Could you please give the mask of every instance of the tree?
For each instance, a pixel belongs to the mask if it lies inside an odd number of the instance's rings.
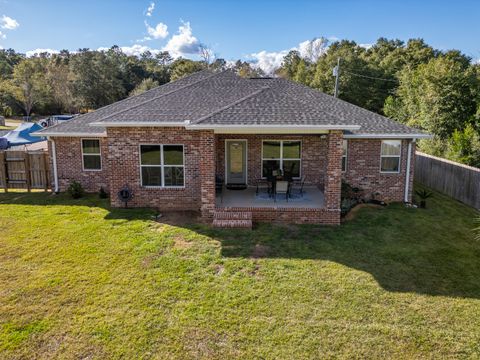
[[[237,75],[244,78],[249,78],[264,77],[265,75],[264,71],[259,68],[255,68],[249,63],[244,61],[238,60],[235,64],[233,68]]]
[[[335,84],[335,78],[332,74],[333,69],[337,64],[338,59],[341,59],[339,86],[339,97],[349,102],[376,112],[381,112],[383,108],[385,98],[389,95],[384,89],[386,75],[378,66],[369,63],[366,58],[366,49],[357,45],[355,42],[343,40],[342,41],[333,43],[325,54],[320,57],[315,66],[313,79],[310,84],[313,87],[317,88],[321,91],[333,95]]]
[[[115,61],[112,53],[107,56],[106,52],[91,51],[87,49],[82,49],[70,60],[70,68],[75,77],[74,86],[74,90],[81,101],[82,106],[95,109],[107,105],[124,97],[126,92],[121,79],[121,73],[119,68]]]
[[[159,83],[151,78],[147,78],[147,79],[142,80],[142,82],[138,85],[129,94],[129,96],[135,96],[144,93],[144,92],[159,86]]]
[[[45,99],[48,95],[49,88],[45,79],[45,66],[46,60],[45,58],[33,57],[34,58],[25,59],[15,66],[11,79],[4,82],[6,92],[8,92],[21,106],[24,111],[26,116],[30,116],[34,106],[39,105],[41,101]]]
[[[181,78],[204,69],[204,65],[205,64],[188,59],[180,58],[176,60],[171,64],[171,80],[173,81]]]
[[[297,67],[297,70],[294,79],[297,82],[308,86],[311,78],[309,71],[308,66],[305,60],[301,59]]]
[[[299,64],[302,59],[298,50],[291,50],[283,59],[281,67],[277,69],[276,74],[282,77],[289,79],[294,79],[295,75],[296,75]]]
[[[55,112],[60,112],[74,113],[79,111],[79,100],[76,95],[75,97],[73,83],[74,77],[69,68],[69,54],[64,52],[58,55],[53,55],[46,68],[46,81],[51,89],[52,103],[50,107],[55,108]]]
[[[471,124],[468,124],[463,131],[455,130],[451,138],[448,142],[448,149],[445,154],[448,159],[472,166],[476,167],[480,167],[480,135]]]
[[[476,110],[476,98],[478,91],[478,80],[471,67],[465,67],[466,63],[444,56],[431,59],[427,64],[420,64],[417,68],[413,69],[406,67],[400,72],[400,85],[396,92],[396,97],[389,98],[386,102],[384,110],[387,115],[401,122],[424,129],[444,140],[448,139],[455,130],[462,131],[472,119]]]

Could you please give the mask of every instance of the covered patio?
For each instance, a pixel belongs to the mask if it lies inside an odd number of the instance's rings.
[[[292,193],[287,200],[285,195],[277,195],[276,198],[270,195],[262,188],[257,194],[256,187],[248,187],[242,190],[230,190],[225,188],[220,192],[217,193],[216,200],[216,208],[293,208],[316,209],[320,209],[324,207],[324,194],[317,186],[306,186],[303,190],[303,195],[296,193]]]

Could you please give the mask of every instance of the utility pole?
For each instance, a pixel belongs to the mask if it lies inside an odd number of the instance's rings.
[[[335,68],[334,66],[333,73],[333,75],[336,77],[335,82],[334,97],[338,97],[339,75],[340,77],[340,56],[337,60],[337,64]]]

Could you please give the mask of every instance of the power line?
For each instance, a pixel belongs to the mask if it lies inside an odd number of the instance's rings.
[[[398,83],[398,80],[392,79],[381,78],[377,77],[373,77],[361,74],[354,73],[349,71],[344,70],[342,71],[351,75],[369,79],[376,80],[388,81]]]

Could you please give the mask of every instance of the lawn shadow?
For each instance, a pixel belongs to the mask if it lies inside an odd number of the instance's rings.
[[[227,258],[300,259],[332,261],[371,274],[383,289],[393,292],[410,292],[428,295],[456,297],[480,298],[480,243],[474,237],[467,225],[462,232],[437,219],[439,209],[433,210],[408,209],[399,204],[383,209],[361,209],[356,218],[338,227],[307,225],[284,225],[260,224],[253,230],[222,230],[207,227],[197,226],[193,230],[216,239],[221,242],[221,255]],[[464,219],[465,225],[470,222]]]
[[[342,265],[371,274],[385,290],[395,292],[412,292],[426,295],[475,298],[480,300],[480,242],[474,239],[473,229],[476,225],[474,219],[478,212],[438,193],[430,200],[428,210],[409,209],[399,204],[380,209],[361,209],[354,219],[336,227],[307,225],[257,224],[253,230],[219,229],[198,222],[198,213],[182,212],[162,212],[162,217],[156,218],[159,212],[151,209],[138,209],[110,208],[108,199],[100,199],[94,194],[75,200],[65,194],[55,195],[40,193],[10,193],[0,195],[0,204],[16,204],[40,206],[90,206],[108,210],[105,219],[156,221],[185,228],[219,241],[221,246],[221,256],[227,258],[268,259],[300,259],[333,261]]]

